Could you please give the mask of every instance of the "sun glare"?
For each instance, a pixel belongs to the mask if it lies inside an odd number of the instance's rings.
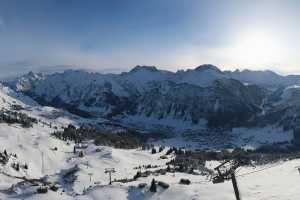
[[[270,64],[275,63],[280,61],[284,52],[282,45],[278,38],[277,39],[274,32],[274,34],[263,32],[251,32],[240,35],[242,36],[238,37],[233,48],[233,56],[237,58],[240,63],[247,64]]]

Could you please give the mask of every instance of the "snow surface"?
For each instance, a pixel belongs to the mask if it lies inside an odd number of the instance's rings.
[[[16,125],[0,124],[0,151],[6,149],[8,153],[17,153],[17,158],[11,157],[8,165],[0,166],[0,199],[11,200],[19,199],[36,200],[125,200],[161,200],[165,199],[180,200],[192,199],[197,200],[234,200],[233,188],[230,182],[219,184],[212,184],[208,177],[199,175],[192,175],[180,173],[169,173],[157,176],[153,175],[146,178],[140,178],[136,181],[128,183],[114,183],[108,186],[108,175],[104,172],[106,168],[115,168],[116,172],[112,178],[132,178],[137,171],[136,167],[147,164],[162,166],[171,159],[172,155],[165,159],[159,159],[167,151],[155,154],[139,149],[125,150],[108,147],[97,147],[90,143],[85,152],[85,157],[81,158],[73,154],[73,143],[67,143],[50,136],[50,133],[54,131],[54,126],[66,126],[70,123],[79,124],[83,119],[74,116],[64,111],[48,107],[41,107],[28,98],[15,93],[4,87],[0,87],[0,107],[8,109],[14,104],[19,104],[27,108],[23,111],[42,121],[28,129]],[[237,179],[243,199],[252,200],[277,200],[298,199],[300,192],[298,185],[300,178],[297,168],[300,164],[300,159],[252,168],[248,167],[240,168],[237,173]],[[290,140],[291,134],[272,128],[251,130],[246,128],[233,130],[234,135],[242,139],[254,137],[255,142],[277,141]],[[47,175],[48,180],[59,183],[62,187],[56,192],[50,191],[45,194],[35,194],[37,186],[22,186],[18,184],[21,180],[10,176],[33,178],[40,178]],[[80,168],[76,174],[77,178],[73,185],[62,182],[62,174],[67,170],[71,169],[76,165]],[[170,184],[169,189],[158,188],[158,193],[149,193],[149,186],[152,178]],[[29,170],[22,169],[17,172],[9,166],[14,162],[27,163]],[[193,183],[187,186],[178,184],[181,178],[189,178]],[[213,168],[218,162],[207,162],[207,167]],[[136,186],[141,183],[147,183],[146,187],[142,189]],[[15,185],[12,190],[8,190],[13,184]],[[53,150],[55,146],[58,150]]]

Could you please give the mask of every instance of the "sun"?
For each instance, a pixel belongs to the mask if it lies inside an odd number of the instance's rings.
[[[233,46],[232,56],[236,58],[240,63],[247,64],[270,64],[278,62],[284,53],[282,45],[279,39],[277,38],[275,33],[265,32],[261,32],[257,31],[255,32],[249,32],[242,34],[236,38],[236,41]]]

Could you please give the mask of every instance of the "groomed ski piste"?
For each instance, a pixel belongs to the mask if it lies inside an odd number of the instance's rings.
[[[23,112],[40,120],[30,128],[25,128],[17,124],[0,123],[0,152],[6,151],[10,155],[7,165],[0,165],[0,199],[61,200],[75,199],[80,200],[138,200],[142,199],[151,200],[161,200],[165,199],[180,200],[192,199],[197,200],[230,200],[235,199],[231,181],[218,184],[213,184],[210,177],[183,173],[167,173],[163,175],[155,173],[147,177],[142,177],[134,181],[126,183],[114,182],[109,186],[109,177],[105,169],[114,167],[115,171],[112,175],[112,179],[119,179],[132,178],[137,172],[141,166],[150,164],[161,168],[174,157],[170,154],[167,159],[161,159],[161,155],[165,155],[167,149],[159,153],[153,154],[148,150],[137,149],[127,150],[101,146],[95,146],[92,142],[88,144],[88,148],[84,150],[85,156],[79,157],[73,154],[74,143],[60,140],[50,136],[57,128],[80,123],[82,119],[63,111],[49,107],[42,107],[28,98],[13,92],[5,87],[1,87],[0,98],[0,107],[8,109],[13,103],[25,107]],[[236,171],[236,175],[241,195],[244,200],[279,200],[298,199],[300,195],[299,185],[300,177],[298,170],[300,159],[295,159],[254,167],[241,167]],[[35,192],[42,185],[36,184],[31,184],[31,180],[42,180],[46,183],[57,185],[57,191],[48,190],[45,194]],[[157,192],[152,194],[149,190],[152,179],[169,184],[169,188],[157,187]],[[28,164],[28,169],[21,168],[17,171],[11,167],[14,162]],[[206,166],[212,169],[220,163],[207,161]],[[191,180],[191,185],[178,184],[182,178]],[[71,177],[65,178],[67,172],[74,172]],[[138,187],[144,183],[148,184],[144,187]]]

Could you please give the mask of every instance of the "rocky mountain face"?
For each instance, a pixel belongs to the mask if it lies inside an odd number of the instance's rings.
[[[276,122],[286,130],[297,129],[300,127],[300,90],[299,86],[295,85],[291,86],[278,88],[277,90],[273,92],[266,98],[265,107],[266,112],[265,113],[263,121],[267,123],[272,123]]]
[[[185,83],[164,82],[154,83],[145,94],[143,94],[139,100],[137,112],[138,115],[144,115],[154,117],[160,119],[170,117],[194,123],[198,123],[202,119],[206,119],[209,126],[238,125],[246,121],[256,114],[260,112],[259,104],[264,96],[258,94],[259,99],[255,99],[250,88],[233,79],[221,79],[214,82],[208,87],[202,87]]]
[[[212,65],[202,65],[194,69],[174,72],[160,70],[152,66],[138,66],[130,71],[119,74],[103,74],[80,71],[68,70],[62,73],[57,73],[49,75],[30,73],[6,84],[19,91],[23,92],[42,104],[65,108],[74,113],[87,117],[104,117],[109,119],[124,118],[131,116],[140,116],[159,120],[164,119],[175,119],[181,121],[186,121],[196,125],[200,120],[206,120],[208,126],[215,127],[223,126],[228,127],[245,126],[251,124],[256,124],[279,123],[291,129],[299,118],[295,116],[295,111],[300,110],[300,89],[290,86],[297,84],[300,80],[297,76],[282,76],[270,71],[223,71]]]

